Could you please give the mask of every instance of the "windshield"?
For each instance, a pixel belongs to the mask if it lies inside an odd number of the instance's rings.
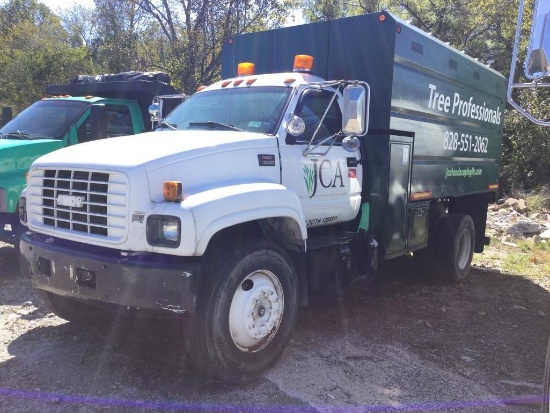
[[[159,126],[157,130],[209,129],[238,130],[274,134],[292,89],[284,87],[257,87],[253,88],[242,88],[208,91],[195,94],[172,112]]]
[[[85,102],[62,100],[45,100],[36,102],[24,110],[16,117],[0,129],[1,138],[16,139],[36,139],[45,138],[62,139],[78,117],[90,104]]]

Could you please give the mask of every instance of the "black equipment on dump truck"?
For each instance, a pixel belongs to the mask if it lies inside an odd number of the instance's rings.
[[[371,98],[368,135],[361,138],[362,164],[364,170],[362,202],[368,203],[370,212],[369,229],[382,243],[385,259],[425,247],[442,211],[470,215],[475,225],[475,252],[482,252],[488,240],[485,236],[487,204],[496,200],[501,156],[506,79],[496,71],[386,12],[382,12],[323,22],[234,36],[224,45],[222,78],[235,77],[236,62],[254,62],[258,74],[288,71],[288,63],[296,53],[314,56],[313,73],[326,79],[356,79],[369,83]]]
[[[144,123],[149,131],[151,127],[149,108],[155,97],[163,95],[177,95],[178,91],[174,87],[170,85],[170,78],[166,74],[159,72],[127,72],[113,75],[80,75],[73,78],[69,84],[52,85],[48,85],[45,90],[46,94],[50,95],[93,96],[116,99],[132,100],[137,102],[141,109]]]

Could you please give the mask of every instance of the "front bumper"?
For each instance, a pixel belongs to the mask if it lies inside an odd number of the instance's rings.
[[[116,305],[134,309],[163,310],[182,315],[194,312],[200,265],[200,258],[182,257],[151,253],[139,253],[122,251],[64,240],[27,231],[20,236],[20,268],[23,275],[30,278],[34,287],[60,295],[99,304]]]

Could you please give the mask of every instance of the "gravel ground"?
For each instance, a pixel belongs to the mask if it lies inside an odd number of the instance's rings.
[[[0,244],[0,412],[155,412],[159,411],[274,412],[539,412],[546,345],[550,330],[550,303],[548,290],[520,276],[475,269],[467,281],[459,285],[446,285],[410,275],[406,262],[387,277],[338,298],[312,297],[309,307],[301,309],[292,341],[279,362],[255,383],[240,388],[199,381],[184,351],[180,325],[174,320],[140,320],[114,317],[98,326],[76,326],[49,314],[30,285],[19,279],[16,250],[8,244]]]

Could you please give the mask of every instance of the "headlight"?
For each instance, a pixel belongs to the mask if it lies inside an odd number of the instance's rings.
[[[180,245],[181,233],[181,222],[178,217],[159,215],[152,215],[148,217],[146,229],[147,235],[147,240],[150,245],[163,247],[176,248]]]
[[[27,217],[26,198],[22,196],[19,200],[19,204],[18,211],[19,219],[22,224],[26,226],[27,224]]]

